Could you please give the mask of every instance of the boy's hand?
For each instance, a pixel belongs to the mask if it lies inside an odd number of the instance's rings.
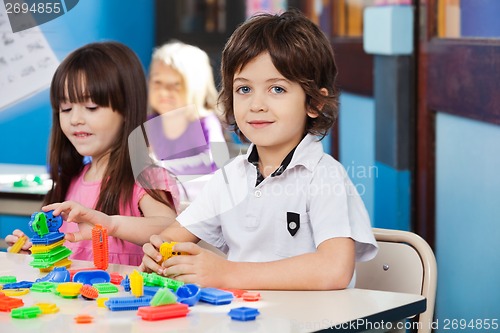
[[[140,270],[146,272],[155,272],[162,276],[163,268],[158,264],[163,258],[159,251],[160,246],[163,242],[162,238],[158,235],[152,235],[150,238],[150,242],[143,245],[143,249],[144,255],[141,265],[139,267]]]
[[[101,212],[87,208],[73,201],[64,201],[66,202],[52,204],[42,207],[42,211],[46,212],[54,209],[53,214],[55,216],[61,215],[66,222],[72,222],[79,223],[79,232],[69,233],[65,234],[65,239],[71,242],[77,242],[83,240],[88,240],[92,239],[92,228],[98,223],[108,230],[108,235],[113,233],[112,221],[111,217]]]
[[[5,238],[6,243],[8,244],[8,248],[7,251],[10,252],[12,246],[23,236],[25,236],[24,232],[18,229],[15,229],[12,233],[11,235],[7,235]],[[21,250],[17,253],[27,254],[31,254],[30,247],[31,249],[32,244],[30,240],[28,239],[25,243],[21,248]]]
[[[162,275],[188,283],[192,283],[197,284],[203,287],[209,287],[222,288],[226,286],[225,279],[231,271],[231,262],[220,256],[206,249],[202,248],[196,244],[188,242],[178,243],[174,246],[173,251],[188,253],[191,255],[180,255],[174,256],[167,260],[162,264],[163,268]]]

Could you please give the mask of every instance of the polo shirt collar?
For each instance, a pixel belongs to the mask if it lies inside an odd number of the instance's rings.
[[[287,168],[291,168],[297,165],[301,165],[312,171],[323,155],[323,149],[321,144],[315,135],[307,134],[296,147],[292,149],[282,161],[280,167],[271,174],[271,177],[280,176]],[[258,166],[259,157],[258,152],[254,144],[251,144],[246,155],[247,161],[256,167],[257,173],[257,186],[264,178],[260,172]]]

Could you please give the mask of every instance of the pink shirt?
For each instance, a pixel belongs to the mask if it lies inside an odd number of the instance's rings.
[[[88,182],[84,180],[84,176],[90,165],[86,165],[78,177],[75,178],[71,183],[66,196],[66,200],[74,201],[86,207],[94,208],[98,199],[101,183],[100,181]],[[143,254],[142,247],[137,245],[108,235],[109,263],[124,264],[138,266],[142,261]],[[66,241],[64,245],[69,248],[72,252],[70,259],[93,261],[92,240],[84,240],[79,242],[73,243]],[[134,186],[131,205],[120,205],[120,215],[141,217],[142,215],[139,209],[139,202],[147,192],[142,187],[136,183]],[[72,222],[68,223],[65,221],[59,231],[65,233],[78,231],[78,224]],[[174,200],[176,202],[176,196],[173,192]]]

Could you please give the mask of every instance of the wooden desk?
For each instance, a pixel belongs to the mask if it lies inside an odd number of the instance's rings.
[[[48,178],[46,166],[6,164],[0,164],[0,215],[11,215],[30,216],[32,213],[40,210],[44,196],[51,187],[51,182]],[[32,178],[37,175],[40,176],[44,181],[43,185],[28,187],[14,187],[13,182],[26,178]]]
[[[98,308],[95,301],[86,301],[82,299],[64,299],[53,294],[31,293],[21,297],[27,307],[38,302],[56,303],[60,310],[59,313],[43,315],[35,319],[11,319],[10,313],[0,312],[0,326],[2,332],[104,332],[108,333],[143,332],[151,333],[171,331],[180,332],[271,332],[275,333],[290,332],[313,332],[325,329],[353,332],[361,331],[362,325],[371,322],[378,324],[401,319],[423,312],[426,306],[426,299],[418,295],[354,289],[323,292],[291,291],[261,291],[262,300],[255,302],[246,302],[236,299],[230,305],[214,306],[203,302],[191,307],[187,317],[153,322],[144,321],[136,315],[136,311],[124,311],[114,312],[104,308]],[[44,275],[29,265],[32,258],[26,255],[13,254],[1,252],[0,257],[0,275],[15,275],[19,281],[25,280],[32,281]],[[243,306],[259,308],[260,314],[255,321],[241,322],[231,320],[227,314],[230,309]],[[82,312],[94,316],[94,322],[90,324],[74,324],[74,317]],[[109,272],[129,273],[135,267],[127,266],[110,265]],[[91,262],[74,261],[73,267],[93,267]],[[112,293],[110,297],[131,295],[121,291],[118,295]]]

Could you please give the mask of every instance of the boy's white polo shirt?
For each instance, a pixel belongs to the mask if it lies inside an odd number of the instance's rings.
[[[314,135],[306,135],[295,150],[291,162],[281,175],[264,179],[259,185],[255,186],[257,175],[255,166],[248,161],[248,156],[254,147],[251,145],[246,155],[240,155],[215,174],[192,204],[176,219],[193,234],[228,254],[228,260],[235,261],[260,262],[272,261],[315,251],[317,246],[327,239],[338,237],[350,237],[356,241],[356,260],[361,261],[369,260],[375,256],[377,249],[367,212],[360,197],[342,165],[329,155],[324,153],[321,144]],[[300,226],[293,236],[290,230],[290,216],[299,217]]]

